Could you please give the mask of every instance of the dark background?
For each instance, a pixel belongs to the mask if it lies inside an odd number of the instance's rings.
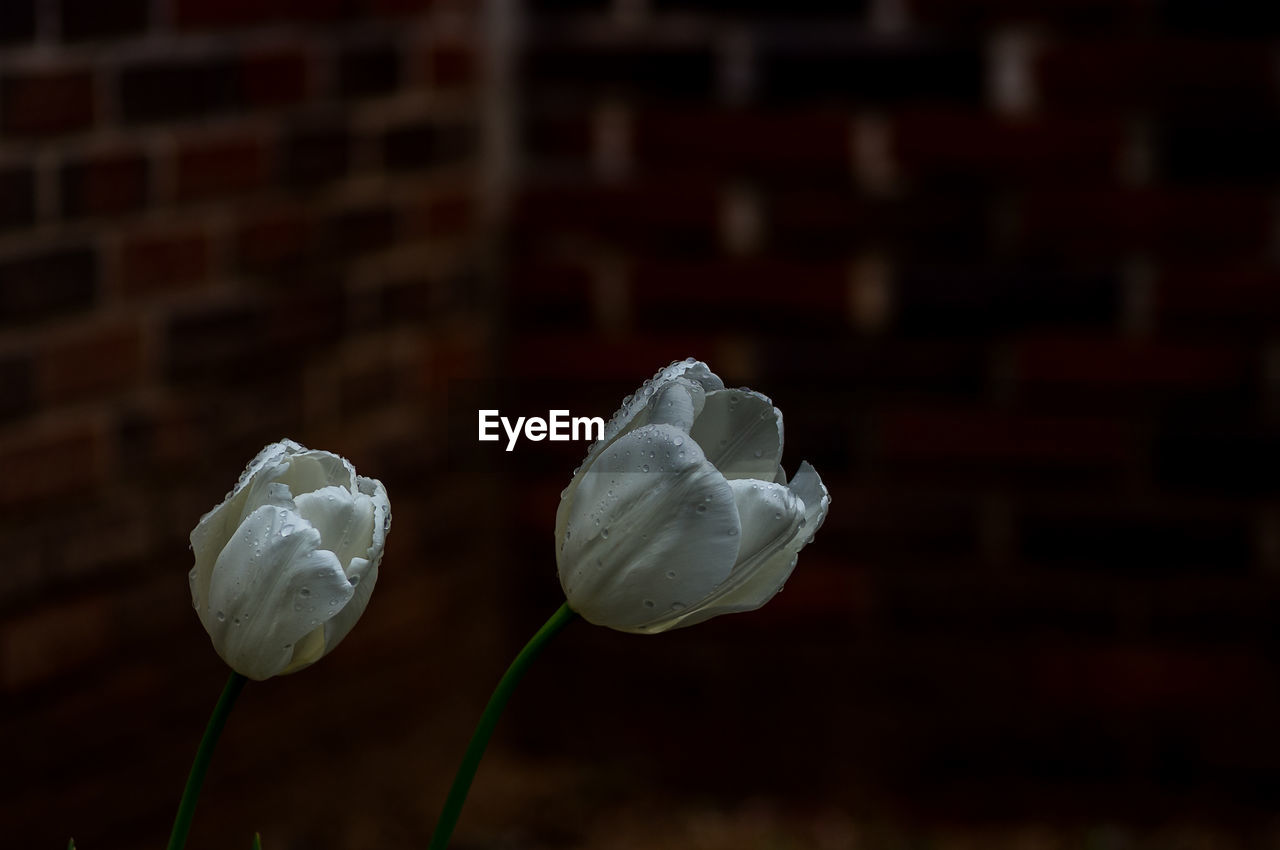
[[[1280,647],[1276,629],[1280,566],[1280,6],[1241,0],[849,0],[489,0],[0,0],[0,818],[6,847],[160,847],[201,729],[226,674],[189,607],[187,533],[263,443],[285,436],[341,453],[388,485],[396,517],[376,596],[352,637],[314,669],[246,688],[215,759],[189,847],[246,847],[257,829],[269,850],[422,846],[489,687],[526,637],[560,603],[551,530],[557,498],[584,445],[470,443],[476,406],[535,416],[553,407],[603,417],[660,365],[693,354],[726,379],[770,394],[786,415],[788,469],[809,458],[833,491],[832,513],[781,596],[763,610],[649,638],[574,623],[523,682],[478,777],[456,848],[1176,848],[1280,847]]]

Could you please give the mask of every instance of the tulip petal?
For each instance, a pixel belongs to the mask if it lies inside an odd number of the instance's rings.
[[[253,679],[265,679],[319,658],[324,648],[322,624],[345,606],[354,592],[334,554],[321,547],[321,534],[294,511],[266,504],[251,513],[231,537],[213,565],[207,597],[198,612],[220,655],[232,668]],[[304,639],[319,630],[319,654],[312,656],[317,638]]]
[[[589,621],[625,631],[644,632],[661,631],[672,616],[695,605],[728,577],[738,553],[741,527],[731,488],[725,479],[707,460],[696,442],[671,425],[648,425],[624,435],[594,462],[571,497],[566,527],[558,557],[562,586],[571,607]]]
[[[753,478],[765,481],[772,480],[782,455],[783,439],[782,414],[765,395],[746,389],[728,389],[706,393],[705,406],[689,433],[699,443],[709,460],[729,479]]]
[[[670,424],[687,434],[704,406],[706,393],[701,384],[684,378],[678,378],[664,385],[654,393],[647,410],[648,415],[646,424]]]
[[[203,516],[192,532],[190,538],[196,561],[193,591],[202,597],[207,596],[209,575],[215,558],[226,542],[245,519],[248,513],[263,504],[286,504],[277,484],[285,484],[293,495],[329,485],[341,485],[353,490],[355,473],[353,467],[344,459],[329,452],[309,450],[294,441],[286,439],[263,448],[243,470],[236,484],[220,504]]]
[[[372,541],[374,518],[373,500],[358,492],[354,494],[341,486],[328,486],[312,492],[304,493],[295,499],[298,513],[321,533],[322,547],[335,554],[345,573],[354,558],[366,556]]]
[[[592,443],[584,460],[575,471],[572,479],[561,495],[561,502],[556,514],[555,537],[557,541],[563,540],[569,517],[568,503],[572,502],[573,495],[584,473],[607,448],[626,434],[648,423],[650,401],[670,382],[683,379],[699,386],[706,393],[723,388],[723,382],[703,363],[692,358],[673,363],[656,373],[653,378],[645,382],[635,394],[627,396],[620,407],[606,424],[602,438]]]
[[[354,589],[353,596],[324,627],[325,644],[329,651],[336,647],[351,630],[364,611],[374,590],[391,520],[390,506],[386,490],[379,480],[357,476],[357,492],[362,496],[369,499],[373,508],[372,539],[368,547],[361,557],[353,558],[346,568],[349,583]]]
[[[792,531],[774,537],[752,553],[742,555],[731,576],[704,605],[692,611],[678,622],[678,627],[693,625],[722,614],[754,610],[764,605],[780,591],[796,566],[799,551],[810,542],[825,519],[830,502],[830,496],[817,473],[809,463],[803,462],[787,488],[790,497],[782,497],[771,491],[767,497],[754,491],[745,492],[741,482],[732,482],[743,517],[744,551],[749,543],[768,536],[770,502],[777,505],[776,512],[784,511],[783,504],[795,512],[776,524],[787,523]],[[761,488],[772,488],[778,485],[762,484]]]
[[[730,481],[742,526],[742,542],[734,572],[729,583],[736,583],[740,573],[748,573],[755,563],[766,558],[775,550],[786,544],[799,530],[804,516],[805,504],[788,486],[748,479],[736,479]]]

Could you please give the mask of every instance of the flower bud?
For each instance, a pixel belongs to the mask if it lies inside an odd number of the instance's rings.
[[[379,480],[357,476],[350,462],[329,452],[309,450],[291,440],[268,445],[249,464],[223,502],[202,517],[190,536],[196,563],[189,575],[193,605],[218,654],[236,671],[256,681],[300,670],[325,656],[346,636],[364,611],[374,587],[391,519],[387,492]]]
[[[806,461],[788,483],[780,464],[783,442],[782,415],[769,398],[747,389],[728,389],[706,365],[691,358],[665,368],[624,401],[562,495],[556,525],[558,574],[569,605],[590,622],[628,632],[654,633],[697,623],[721,614],[756,609],[778,593],[795,566],[800,549],[810,541],[825,518],[831,498],[817,473]]]

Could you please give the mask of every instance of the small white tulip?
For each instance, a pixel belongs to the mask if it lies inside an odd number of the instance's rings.
[[[237,672],[259,681],[303,669],[330,652],[348,633],[364,611],[374,587],[392,517],[386,491],[379,480],[358,476],[349,461],[329,452],[308,450],[294,441],[286,440],[266,446],[249,464],[223,502],[202,517],[190,536],[196,563],[189,575],[193,604],[219,655]]]
[[[624,401],[562,495],[556,519],[557,557],[560,581],[570,607],[590,622],[628,632],[655,633],[697,623],[721,614],[754,610],[776,595],[793,570],[799,553],[824,521],[831,498],[816,471],[805,461],[788,484],[780,462],[783,443],[782,415],[769,398],[747,389],[728,389],[706,365],[691,358],[665,368]]]

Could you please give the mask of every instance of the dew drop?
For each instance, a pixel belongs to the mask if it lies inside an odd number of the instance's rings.
[[[653,451],[650,451],[648,456],[651,459],[655,458],[655,454],[657,454]]]
[[[221,611],[217,611],[215,617],[220,622],[224,622],[226,618],[225,612]]]
[[[798,527],[803,528],[807,524],[807,520],[806,519],[802,517],[799,521],[799,523]]]
[[[233,620],[234,625],[238,626],[241,625],[242,621],[240,617],[235,617]]]
[[[650,468],[648,464],[643,464],[641,468],[642,472],[649,472]]]
[[[609,535],[609,529],[610,528],[606,527],[601,530],[601,535],[600,535],[602,539],[608,539]]]
[[[758,449],[754,453],[754,457],[758,459],[762,457],[763,453],[763,451]]]
[[[683,445],[683,438],[677,436],[673,441],[674,446],[679,447]]]
[[[666,574],[668,579],[675,579],[677,574],[674,570],[669,570]]]
[[[738,534],[738,530],[735,528],[730,528],[727,532],[728,536],[735,536]]]
[[[647,608],[651,608],[655,607],[655,602],[652,600],[644,600],[643,604]]]
[[[361,579],[360,575],[354,575],[349,578],[350,585],[354,587],[358,585]],[[566,540],[568,536],[566,532]]]
[[[683,603],[677,602],[673,602],[670,607],[672,611],[683,611],[686,607]]]
[[[311,590],[307,587],[303,586],[299,591],[299,595],[305,598],[311,596]]]
[[[780,512],[775,512],[775,520],[781,520],[782,518],[782,513]]]
[[[700,514],[705,513],[707,509],[705,505],[698,505],[696,508],[696,512]]]

